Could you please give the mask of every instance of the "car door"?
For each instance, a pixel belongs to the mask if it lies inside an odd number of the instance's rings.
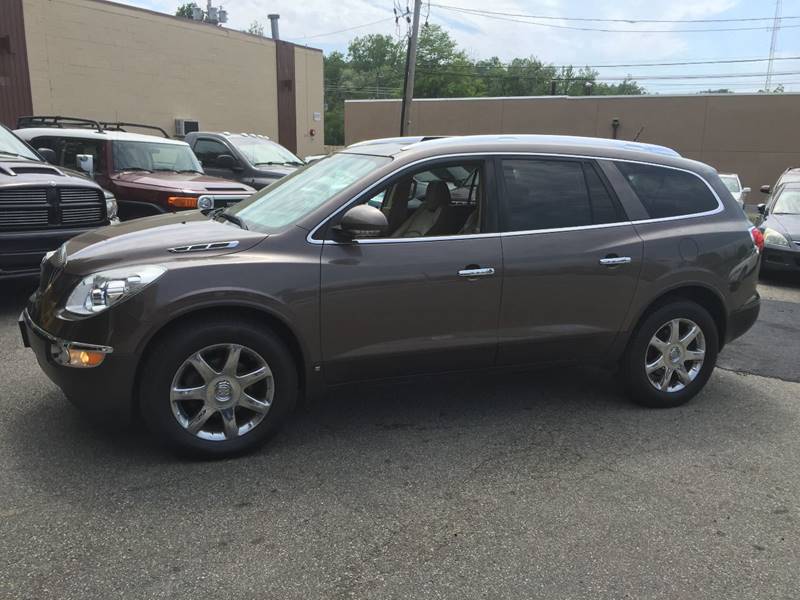
[[[240,171],[220,165],[218,159],[220,155],[236,156],[233,152],[227,145],[220,141],[209,137],[198,137],[193,146],[193,150],[198,159],[201,163],[206,174],[217,177],[230,180],[240,180]]]
[[[390,237],[341,241],[327,235],[322,249],[321,272],[321,341],[326,379],[329,383],[420,373],[475,369],[494,365],[497,345],[497,321],[499,312],[502,276],[501,241],[491,223],[490,211],[495,199],[490,164],[478,160],[483,185],[474,188],[475,207],[460,213],[465,221],[475,210],[481,225],[469,234],[461,233],[465,226],[459,223],[415,237]],[[409,201],[410,178],[403,184],[392,184],[389,189],[403,189],[403,202]],[[374,197],[398,193],[375,189],[356,203],[366,203]],[[438,181],[431,189],[431,197],[435,188],[446,195],[448,188]],[[413,229],[405,223],[398,223],[397,232]],[[416,171],[431,169],[431,164],[416,167]],[[413,177],[413,173],[407,172],[398,177]],[[462,203],[454,212],[465,209]],[[408,218],[415,219],[416,210]]]
[[[643,242],[628,219],[601,171],[593,161],[579,158],[519,156],[501,158],[497,168],[501,190],[500,221],[503,232],[504,280],[500,319],[498,364],[544,363],[602,358],[610,348],[630,308],[642,263]]]

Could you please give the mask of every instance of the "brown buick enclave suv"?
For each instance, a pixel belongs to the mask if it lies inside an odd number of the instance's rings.
[[[707,382],[723,345],[748,330],[757,318],[760,232],[752,228],[714,169],[659,146],[588,138],[508,135],[442,138],[400,138],[359,143],[299,170],[235,206],[208,216],[199,212],[157,216],[87,233],[68,242],[43,262],[40,285],[20,318],[21,333],[45,371],[79,407],[121,424],[137,414],[166,442],[181,450],[212,457],[240,452],[262,443],[301,396],[315,396],[327,386],[349,381],[413,374],[523,365],[590,363],[619,367],[633,401],[652,407],[678,406],[696,395]]]

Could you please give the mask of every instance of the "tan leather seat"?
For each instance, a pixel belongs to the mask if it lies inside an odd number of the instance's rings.
[[[451,200],[449,189],[444,181],[435,181],[428,184],[424,202],[392,235],[392,237],[419,237],[424,236],[435,229],[437,225],[444,220]]]

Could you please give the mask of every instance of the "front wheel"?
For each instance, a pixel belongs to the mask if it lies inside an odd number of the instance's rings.
[[[701,306],[688,300],[678,300],[662,306],[644,318],[631,339],[624,360],[624,370],[627,387],[631,398],[639,404],[650,407],[662,408],[679,406],[689,401],[705,386],[715,366],[718,352],[718,332],[716,324],[710,314]]]
[[[140,409],[143,418],[151,430],[165,443],[179,452],[207,458],[230,456],[252,450],[265,442],[278,425],[282,416],[295,404],[297,393],[297,372],[289,350],[279,337],[254,322],[227,320],[188,323],[179,330],[175,329],[157,342],[151,352],[151,358],[142,368],[140,386]]]

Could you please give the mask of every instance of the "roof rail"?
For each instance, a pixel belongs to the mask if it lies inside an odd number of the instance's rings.
[[[91,128],[101,133],[105,130],[114,131],[126,131],[123,127],[132,127],[155,130],[161,134],[166,138],[170,139],[170,135],[161,127],[150,125],[127,122],[119,122],[97,121],[96,120],[65,116],[49,116],[38,115],[19,117],[17,121],[17,129],[38,127],[51,128]]]
[[[94,120],[67,116],[22,116],[17,119],[17,128],[20,129],[24,128],[43,127],[61,128],[68,127],[87,127],[102,132],[103,128],[99,122]]]
[[[124,127],[132,127],[155,130],[161,133],[166,138],[171,139],[171,136],[162,128],[158,126],[127,122],[107,122],[103,121],[99,123],[104,129],[125,132]]]

